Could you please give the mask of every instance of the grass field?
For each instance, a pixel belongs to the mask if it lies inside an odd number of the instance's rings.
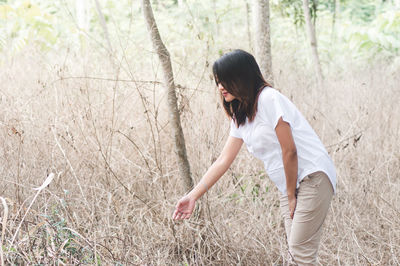
[[[1,207],[2,231],[2,251],[6,264],[36,264],[171,265],[277,265],[284,263],[287,249],[282,221],[279,212],[278,192],[265,173],[261,162],[254,160],[244,146],[231,168],[200,202],[192,218],[183,222],[174,222],[171,218],[176,201],[185,193],[178,172],[168,121],[164,90],[157,80],[161,80],[156,59],[148,63],[133,59],[131,66],[124,62],[122,66],[107,58],[60,52],[51,59],[35,51],[28,50],[0,65],[0,196],[5,198],[8,209]],[[342,66],[343,72],[328,71],[323,89],[315,87],[309,71],[288,60],[289,55],[274,60],[275,86],[293,101],[315,129],[335,162],[338,175],[338,187],[326,221],[319,257],[321,265],[400,265],[400,75],[382,63],[355,70],[350,63]],[[193,177],[197,182],[219,154],[229,131],[229,123],[222,110],[214,83],[210,78],[210,69],[200,62],[193,69],[174,63],[182,122]],[[37,190],[50,173],[54,173],[54,180],[35,197]]]

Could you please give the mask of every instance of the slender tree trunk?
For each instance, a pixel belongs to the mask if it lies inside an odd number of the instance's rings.
[[[314,13],[315,14],[311,14],[311,18],[314,20],[312,20],[313,22],[314,28],[316,24],[317,15],[318,1],[319,0],[310,0],[311,2],[312,10]],[[312,16],[313,15],[315,16]]]
[[[248,42],[248,46],[251,52],[252,51],[253,53],[252,39],[250,27],[251,27],[250,16],[251,11],[250,6],[248,0],[244,0],[246,8],[246,26]]]
[[[142,0],[144,15],[153,46],[157,53],[162,66],[164,80],[164,84],[168,92],[169,119],[172,126],[172,130],[176,152],[178,156],[178,163],[180,174],[183,179],[184,185],[186,190],[190,190],[193,186],[193,182],[190,171],[190,166],[187,157],[185,142],[180,120],[180,115],[178,110],[173,73],[169,52],[168,51],[161,39],[149,0]]]
[[[311,20],[311,17],[309,7],[309,1],[307,0],[303,0],[303,7],[305,20],[309,39],[310,41],[312,56],[315,69],[317,77],[318,85],[321,86],[322,84],[323,78],[322,71],[318,54],[317,45],[316,35],[315,32],[315,28]]]
[[[87,0],[76,0],[75,5],[76,3],[76,10],[77,24],[80,30],[87,31],[88,31],[89,27],[88,10],[88,4]]]
[[[337,8],[337,0],[333,0],[333,10],[332,23],[331,38],[332,42],[334,42],[335,36],[335,26],[336,22]]]
[[[89,29],[89,4],[88,0],[75,0],[76,16],[76,21],[79,32],[78,38],[79,42],[79,46],[83,53],[85,53],[87,48],[86,35],[88,33]]]
[[[216,32],[216,36],[219,36],[220,30],[219,20],[217,12],[217,7],[216,0],[214,0],[212,1],[212,5],[214,16],[215,22]]]
[[[255,51],[256,57],[259,63],[261,71],[266,80],[272,84],[273,84],[272,64],[271,57],[271,46],[270,35],[269,12],[269,0],[256,0],[255,13],[255,23],[256,27],[255,42]]]
[[[95,0],[96,8],[97,9],[100,20],[100,22],[104,32],[105,38],[106,39],[109,52],[110,55],[114,54],[113,53],[113,51],[109,34],[106,22],[104,16],[102,12],[102,9],[100,4],[98,0]]]

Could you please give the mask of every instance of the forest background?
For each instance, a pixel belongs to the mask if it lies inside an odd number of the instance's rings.
[[[285,262],[287,249],[283,225],[279,213],[278,193],[264,171],[261,162],[254,160],[244,147],[226,174],[198,203],[192,218],[183,222],[172,221],[171,217],[176,201],[188,190],[179,171],[161,65],[146,26],[141,1],[0,0],[0,140],[1,260],[3,264],[196,265],[279,265]],[[270,23],[273,85],[293,101],[315,129],[334,161],[338,172],[338,186],[325,226],[319,257],[321,265],[400,265],[400,250],[400,0],[310,0],[311,17],[315,26],[320,63],[324,80],[318,83],[307,35],[301,0],[270,0]],[[151,4],[161,37],[170,54],[174,76],[178,110],[185,141],[192,182],[196,183],[219,154],[229,131],[229,121],[224,114],[210,69],[214,60],[231,49],[240,48],[255,53],[255,0],[179,0],[152,0]]]

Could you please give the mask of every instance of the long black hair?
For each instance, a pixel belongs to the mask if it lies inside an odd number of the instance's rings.
[[[257,112],[257,100],[260,93],[265,86],[271,86],[263,77],[259,67],[254,57],[249,53],[239,49],[237,49],[225,54],[213,63],[213,73],[216,84],[221,83],[226,90],[236,98],[232,101],[228,102],[221,96],[223,106],[228,116],[233,119],[238,127],[246,122],[246,117],[252,122]]]

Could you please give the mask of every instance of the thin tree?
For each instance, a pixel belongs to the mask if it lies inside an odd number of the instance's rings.
[[[220,26],[219,17],[217,11],[217,5],[216,1],[218,0],[213,0],[212,3],[212,7],[214,14],[215,23],[216,31],[216,36],[219,36],[220,32]]]
[[[323,77],[322,71],[319,58],[317,47],[317,43],[315,31],[315,26],[312,22],[311,20],[311,16],[309,6],[309,1],[307,0],[303,0],[303,8],[306,26],[311,47],[312,56],[318,83],[320,87],[322,85]]]
[[[250,6],[248,0],[244,0],[244,2],[246,9],[246,27],[248,42],[248,46],[251,52],[253,52],[252,39],[252,37],[250,27],[251,27],[250,16],[251,11]]]
[[[333,0],[332,5],[333,5],[332,9],[333,13],[332,18],[332,26],[331,41],[334,42],[335,32],[335,26],[337,17],[338,9],[337,0]]]
[[[193,186],[193,182],[190,171],[190,166],[188,161],[184,137],[181,125],[180,116],[178,109],[172,65],[171,64],[170,55],[161,38],[159,32],[153,13],[151,5],[149,0],[142,0],[144,15],[153,46],[157,53],[162,67],[164,83],[168,93],[168,98],[169,118],[172,128],[173,137],[175,148],[178,158],[179,171],[184,183],[185,189],[190,190]]]
[[[88,10],[88,2],[84,0],[76,0],[75,2],[76,6],[76,10],[77,24],[79,28],[79,30],[88,31],[89,27]]]
[[[260,66],[261,71],[263,75],[270,84],[273,84],[272,62],[271,57],[271,43],[270,39],[269,6],[269,0],[256,0],[255,11],[255,22],[256,28],[255,41],[255,45],[254,43],[256,57]]]
[[[112,46],[111,41],[108,30],[105,18],[103,14],[101,6],[98,0],[95,0],[96,7],[99,17],[101,26],[103,29],[106,41],[107,41],[108,51],[111,56],[113,54],[113,50]]]

